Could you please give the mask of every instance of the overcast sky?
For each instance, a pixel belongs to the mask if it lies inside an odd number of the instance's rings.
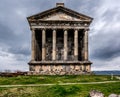
[[[21,71],[27,70],[28,72],[28,64],[26,64],[30,61],[30,57],[31,51],[30,53],[31,47],[31,34],[28,23],[26,17],[30,16],[37,13],[44,11],[51,8],[55,7],[57,2],[63,2],[65,3],[65,7],[69,8],[83,14],[93,17],[94,19],[90,27],[89,36],[89,45],[90,61],[94,62],[93,63],[92,66],[92,70],[120,70],[120,0],[0,0],[0,70],[23,70]]]

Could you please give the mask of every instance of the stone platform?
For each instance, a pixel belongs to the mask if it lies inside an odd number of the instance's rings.
[[[49,61],[38,61],[40,62],[36,61],[33,61],[29,63],[30,70],[29,74],[33,74],[46,75],[78,75],[85,74],[89,74],[91,70],[90,71],[91,66],[91,62],[87,61],[88,62],[84,61],[85,62],[81,61],[83,62],[77,61],[66,61],[68,62],[61,61],[57,61],[53,62]]]

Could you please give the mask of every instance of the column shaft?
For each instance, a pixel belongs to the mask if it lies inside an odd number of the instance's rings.
[[[32,29],[32,42],[31,40],[32,48],[31,46],[32,50],[31,55],[31,60],[34,61],[35,61],[35,31],[36,30]]]
[[[46,43],[46,33],[44,28],[42,31],[42,61],[44,61],[46,56],[46,51],[45,47]]]
[[[74,33],[74,54],[75,60],[78,60],[78,30],[76,29]]]
[[[91,70],[91,65],[88,65],[88,72],[92,71]]]
[[[84,60],[87,61],[88,61],[88,30],[86,30],[84,36]]]
[[[67,30],[64,30],[64,60],[67,60],[67,53],[68,55],[67,51],[68,53],[67,41]]]
[[[53,43],[52,56],[52,60],[56,60],[56,30],[53,30]]]

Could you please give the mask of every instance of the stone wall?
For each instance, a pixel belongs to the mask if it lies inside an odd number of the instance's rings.
[[[90,73],[90,65],[75,65],[69,64],[71,65],[30,65],[30,70],[29,74],[33,74],[48,75],[78,75],[88,73]]]

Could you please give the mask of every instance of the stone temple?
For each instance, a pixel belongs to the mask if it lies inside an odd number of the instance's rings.
[[[92,62],[89,61],[88,46],[88,36],[89,26],[93,19],[94,18],[92,18],[88,16],[74,11],[65,7],[64,4],[65,3],[58,3],[57,2],[56,7],[53,8],[37,14],[27,17],[27,19],[29,23],[32,34],[32,40],[31,59],[29,63],[29,69],[30,73],[34,74],[49,75],[73,75],[86,74],[91,72],[91,66]]]

